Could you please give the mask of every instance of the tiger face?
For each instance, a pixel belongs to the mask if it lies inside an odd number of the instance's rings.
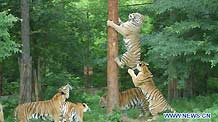
[[[82,103],[83,107],[83,112],[86,112],[91,111],[91,110],[87,104],[86,103]]]
[[[133,23],[135,24],[133,25],[140,26],[142,25],[144,20],[144,16],[142,14],[138,13],[131,13],[130,15],[129,13],[128,20],[129,21]]]
[[[141,62],[137,64],[137,69],[139,72],[143,72],[143,74],[151,75],[152,74],[149,70],[147,66],[150,65],[148,63],[141,61]]]
[[[69,97],[69,93],[71,89],[72,91],[72,85],[71,87],[68,83],[67,85],[63,86],[57,90],[61,93],[62,93],[62,96],[66,96],[66,99],[70,98]]]

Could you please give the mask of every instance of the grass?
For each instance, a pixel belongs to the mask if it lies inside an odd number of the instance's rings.
[[[212,94],[208,96],[200,96],[194,97],[190,99],[179,99],[175,100],[170,103],[169,103],[177,112],[184,113],[211,113],[212,116],[210,120],[202,120],[204,119],[198,120],[169,120],[172,122],[218,122],[218,94]],[[106,114],[106,109],[99,106],[99,102],[100,96],[98,93],[94,95],[90,93],[82,92],[78,93],[77,93],[73,95],[69,101],[82,102],[84,102],[88,104],[91,109],[91,111],[86,113],[84,113],[84,122],[120,122],[120,119],[122,115],[128,116],[128,118],[136,119],[139,115],[139,111],[138,110],[118,111],[114,112],[110,115]],[[0,100],[4,107],[5,121],[6,122],[13,122],[13,111],[15,107],[18,102],[17,97],[11,96],[10,98],[4,99],[1,98]],[[163,122],[168,121],[163,118],[162,114],[160,114],[160,118],[158,120],[159,122]],[[36,121],[31,121],[34,122],[41,122],[43,121],[34,120]],[[101,94],[101,91],[99,91],[99,94]]]

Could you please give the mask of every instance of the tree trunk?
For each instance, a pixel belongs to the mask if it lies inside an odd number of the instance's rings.
[[[3,76],[2,63],[0,61],[0,96],[4,95],[3,94]]]
[[[33,87],[31,88],[34,88],[33,92],[34,90],[33,96],[35,97],[35,101],[39,101],[39,93],[38,82],[36,70],[34,68],[33,73]]]
[[[171,80],[168,84],[168,100],[170,101],[178,97],[177,86],[177,80]]]
[[[185,85],[184,92],[183,96],[186,97],[192,97],[193,95],[193,85],[192,80],[186,80]]]
[[[28,0],[21,0],[21,16],[22,20],[21,25],[21,37],[23,46],[22,49],[22,58],[20,61],[20,103],[32,102],[31,101],[32,85],[31,81],[32,75],[32,59],[30,56],[30,34],[29,17],[29,5]]]
[[[109,27],[108,30],[108,40],[107,57],[107,78],[108,96],[108,106],[107,110],[110,114],[111,113],[113,109],[119,106],[119,97],[118,92],[119,94],[118,79],[118,69],[117,65],[114,60],[118,55],[118,37],[117,33],[113,28]],[[116,23],[118,23],[118,0],[108,0],[108,18],[109,20],[113,20]]]

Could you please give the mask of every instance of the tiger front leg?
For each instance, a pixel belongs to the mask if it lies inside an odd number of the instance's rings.
[[[60,116],[56,116],[58,115],[54,116],[54,122],[65,122],[64,119],[65,118],[60,118]]]
[[[117,32],[121,34],[122,36],[127,37],[129,31],[127,29],[116,24],[112,21],[110,20],[107,21],[107,26],[114,28]]]
[[[121,62],[117,56],[114,60],[120,68],[124,68],[124,66]]]

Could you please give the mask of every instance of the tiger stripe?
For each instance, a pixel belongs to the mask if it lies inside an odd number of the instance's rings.
[[[89,111],[90,111],[90,109],[86,103],[78,103],[66,102],[61,106],[63,106],[62,109],[63,116],[64,118],[64,122],[83,122],[83,113]]]
[[[21,104],[16,107],[14,112],[14,116],[15,122],[16,122],[18,118],[18,122],[29,122],[29,119],[35,118],[36,119],[43,119],[50,118],[54,120],[54,122],[62,122],[63,116],[62,118],[61,112],[62,108],[62,104],[64,103],[67,98],[69,98],[69,90],[73,89],[72,88],[70,85],[65,85],[67,86],[60,87],[58,91],[52,98],[52,99],[45,101],[32,102],[28,103]]]
[[[128,21],[124,22],[123,23],[120,19],[120,25],[118,25],[110,21],[109,20],[107,25],[114,28],[115,30],[123,36],[124,46],[125,44],[126,51],[121,57],[121,59],[120,60],[117,56],[115,59],[116,64],[117,63],[119,67],[124,68],[122,67],[127,66],[134,69],[136,66],[140,61],[141,52],[140,35],[140,30],[143,24],[144,18],[144,16],[139,13],[133,13],[129,14],[129,18]]]
[[[141,89],[139,88],[131,88],[129,89],[128,89],[119,93],[119,105],[122,111],[123,110],[127,110],[131,109],[136,108],[140,109],[141,113],[139,116],[141,116],[145,113],[147,114],[144,116],[148,116],[150,112],[149,113],[148,107],[148,103],[144,96],[144,94],[143,94]],[[107,105],[107,95],[103,95],[101,98],[99,103],[102,108],[106,107]]]
[[[153,77],[147,66],[144,62],[140,62],[137,66],[137,68],[139,71],[138,75],[135,75],[134,71],[130,69],[129,68],[128,72],[132,78],[133,82],[135,86],[141,88],[144,95],[149,104],[149,110],[153,116],[154,117],[150,120],[156,120],[156,119],[158,116],[158,114],[166,110],[169,110],[173,112],[177,112],[169,105],[164,97],[157,87],[156,87],[152,78]]]

